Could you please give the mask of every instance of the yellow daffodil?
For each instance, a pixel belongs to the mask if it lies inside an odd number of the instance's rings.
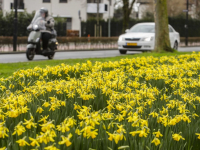
[[[44,124],[45,123],[47,122],[47,119],[49,116],[50,115],[42,117],[38,122],[42,122],[42,120]]]
[[[185,138],[184,138],[179,134],[172,134],[172,136],[175,141],[179,141],[180,139],[185,140]]]
[[[41,130],[44,132],[45,132],[56,127],[55,126],[52,122],[53,121],[50,121],[46,123],[39,125],[41,126]]]
[[[197,136],[198,134],[198,139],[200,139],[200,133],[196,133]]]
[[[15,135],[17,133],[18,136],[25,132],[26,131],[25,127],[21,125],[23,123],[21,122],[19,123],[18,124],[18,125],[14,127],[14,131],[12,135]]]
[[[8,133],[9,131],[7,127],[5,127],[5,122],[1,122],[3,123],[0,123],[0,138],[3,138],[8,137],[7,131]]]
[[[29,137],[30,142],[31,141],[30,145],[34,147],[35,145],[40,146],[37,140],[38,139],[36,139]]]
[[[60,150],[53,145],[46,147],[43,149],[48,150]]]
[[[50,105],[49,102],[45,102],[42,106],[47,107]]]
[[[153,112],[148,115],[150,115],[154,118],[158,116],[158,113],[154,112]]]
[[[157,138],[164,136],[159,132],[161,131],[156,131],[158,132],[153,132],[154,135],[156,135],[156,139]]]
[[[27,137],[24,137],[24,138],[17,141],[15,142],[18,143],[20,147],[23,147],[27,145],[29,146],[29,144],[30,143],[26,142],[25,138]]]
[[[154,138],[151,143],[153,143],[157,146],[160,144],[160,140],[158,138]]]
[[[0,147],[0,150],[6,150],[6,147],[2,147],[1,149]]]
[[[36,112],[40,113],[41,114],[44,110],[43,111],[42,107],[38,107]]]
[[[69,147],[72,143],[71,144],[70,139],[72,136],[71,132],[68,136],[69,137],[61,136],[62,140],[63,141],[61,141],[57,144],[63,145],[61,144],[66,144],[66,147]]]
[[[26,122],[22,124],[26,125],[27,130],[28,129],[31,129],[31,126],[35,128],[37,128],[37,125],[36,127],[37,123],[33,123],[33,119],[28,120],[24,119],[25,121]]]

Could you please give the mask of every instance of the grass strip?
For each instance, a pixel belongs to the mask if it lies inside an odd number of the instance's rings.
[[[98,58],[93,58],[75,59],[55,60],[36,61],[23,62],[15,63],[0,63],[0,78],[5,78],[13,74],[13,72],[17,71],[18,70],[30,69],[35,67],[38,66],[42,68],[44,68],[48,65],[49,66],[53,66],[58,65],[62,63],[73,65],[77,63],[83,63],[89,60],[92,62],[101,61],[99,62],[112,61],[118,61],[121,59],[127,58],[144,57],[152,56],[154,57],[171,56],[187,54],[191,54],[193,52],[177,52],[173,53],[146,53],[134,54],[130,54],[119,56],[114,57]]]

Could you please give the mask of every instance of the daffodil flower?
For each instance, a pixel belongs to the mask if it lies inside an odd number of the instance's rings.
[[[71,132],[68,136],[69,137],[61,136],[62,140],[63,141],[61,141],[57,144],[63,145],[61,144],[66,144],[66,147],[69,147],[72,143],[71,144],[70,139],[72,136]]]
[[[157,146],[160,144],[160,140],[158,138],[154,138],[151,143],[153,143]]]
[[[172,136],[175,141],[179,141],[180,139],[185,140],[185,138],[184,138],[179,134],[173,134]]]
[[[17,141],[15,142],[18,143],[20,147],[23,147],[27,145],[29,146],[29,144],[30,143],[26,142],[25,138],[27,137],[24,137],[24,138]]]

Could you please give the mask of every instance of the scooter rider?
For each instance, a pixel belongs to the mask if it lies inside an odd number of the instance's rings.
[[[42,31],[42,36],[43,48],[44,52],[48,51],[48,44],[50,38],[51,40],[52,34],[54,34],[54,28],[55,22],[53,18],[54,17],[49,16],[48,11],[48,9],[47,9],[43,7],[40,9],[41,16],[45,19],[46,23],[45,24],[46,28],[47,29]]]

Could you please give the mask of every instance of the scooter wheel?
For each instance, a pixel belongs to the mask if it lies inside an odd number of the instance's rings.
[[[26,51],[26,56],[28,60],[33,60],[35,54],[35,50],[32,48],[28,48]]]
[[[54,55],[55,53],[48,55],[48,59],[53,59],[54,57]]]

